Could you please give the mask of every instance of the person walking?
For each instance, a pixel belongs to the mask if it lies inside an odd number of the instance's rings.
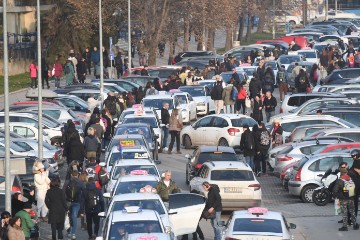
[[[121,52],[119,51],[116,56],[114,60],[115,67],[117,72],[117,78],[120,79],[123,75],[123,62]]]
[[[262,89],[262,85],[261,81],[260,81],[257,73],[253,73],[253,78],[252,76],[251,80],[249,84],[250,98],[250,99],[254,99],[256,95],[260,95]]]
[[[269,67],[267,67],[265,72],[264,75],[263,84],[263,88],[262,86],[263,91],[270,91],[272,93],[274,90],[275,78],[273,70]]]
[[[81,58],[81,59],[78,63],[76,67],[77,69],[77,76],[80,83],[84,83],[86,78],[86,60],[85,58]]]
[[[60,187],[60,179],[58,178],[51,179],[50,188],[47,192],[45,199],[46,206],[49,210],[48,222],[51,226],[52,234],[52,240],[63,239],[63,233],[65,218],[65,214],[67,214],[68,208],[64,191]]]
[[[295,79],[295,88],[296,88],[298,93],[302,93],[306,92],[306,88],[309,86],[309,82],[308,77],[304,69],[300,69],[298,76]]]
[[[3,240],[8,240],[8,233],[9,221],[11,217],[11,214],[9,212],[5,211],[4,210],[1,214],[1,222],[0,235],[0,239]],[[23,230],[20,227],[21,231]]]
[[[98,117],[96,117],[95,122],[95,124],[91,124],[93,125],[89,126],[95,130],[95,134],[94,134],[98,142],[98,145],[96,153],[96,158],[98,163],[100,162],[101,150],[101,145],[104,133],[104,126],[101,125],[101,119]]]
[[[44,57],[41,59],[42,81],[42,87],[44,90],[44,87],[45,81],[48,89],[50,88],[49,83],[49,67],[47,62],[45,58]]]
[[[253,107],[252,108],[252,112],[250,116],[258,123],[263,121],[263,113],[262,115],[263,104],[261,100],[259,95],[256,95],[253,102],[252,103]]]
[[[178,110],[177,109],[173,109],[169,121],[169,131],[171,136],[171,140],[168,149],[168,154],[172,154],[171,153],[174,145],[175,139],[176,141],[177,154],[181,154],[180,147],[180,132],[183,126],[182,120],[179,116]]]
[[[37,88],[37,84],[38,70],[38,65],[37,67],[36,62],[37,61],[33,60],[29,67],[29,70],[31,82],[31,88]]]
[[[266,174],[266,158],[271,142],[271,136],[267,129],[266,128],[264,123],[260,123],[257,127],[255,124],[255,128],[254,132],[255,152],[255,159],[254,157],[255,163],[255,172],[258,177],[261,173]]]
[[[102,186],[106,185],[106,183],[105,181],[102,185],[101,180],[99,175],[101,169],[103,173],[104,171],[105,173],[105,169],[99,165],[96,161],[96,158],[92,157],[88,159],[90,160],[89,161],[85,168],[84,172],[87,176],[89,179],[89,177],[93,177],[95,180],[95,184],[98,189],[102,190]]]
[[[53,69],[55,81],[55,88],[60,88],[60,79],[62,75],[63,69],[62,63],[61,65],[59,58],[58,60],[57,58],[54,64]]]
[[[137,43],[137,48],[139,60],[139,66],[144,66],[146,64],[145,61],[145,57],[146,53],[145,44],[144,44],[142,39],[141,38],[138,44]]]
[[[285,72],[285,66],[283,65],[282,64],[277,73],[276,80],[278,84],[279,88],[280,102],[282,102],[284,98],[288,91],[288,81],[287,76]]]
[[[216,114],[220,114],[224,107],[224,102],[222,97],[223,89],[223,82],[220,75],[216,75],[215,77],[216,81],[212,90],[211,91],[211,99],[214,100],[215,108],[215,112]]]
[[[224,113],[234,113],[234,106],[235,102],[233,98],[235,96],[237,96],[237,90],[236,90],[234,85],[235,81],[232,77],[228,85],[223,89],[222,93],[222,97],[224,104]],[[236,95],[235,93],[234,91],[236,91]]]
[[[263,106],[264,104],[265,111],[267,122],[269,122],[271,117],[275,115],[275,109],[277,105],[277,101],[275,97],[272,95],[270,91],[267,91],[265,95],[264,101]]]
[[[68,164],[75,160],[78,161],[81,166],[83,166],[84,159],[85,157],[85,153],[83,145],[83,143],[81,142],[79,134],[73,133],[70,137],[68,145],[67,162]]]
[[[355,188],[354,205],[356,217],[358,214],[358,201],[360,194],[360,163],[359,156],[360,158],[359,150],[356,149],[351,152],[351,155],[354,161],[350,169],[349,170],[348,174],[351,178],[355,184]]]
[[[244,125],[243,127],[244,131],[242,135],[241,136],[240,144],[240,148],[243,152],[243,153],[245,160],[245,161],[252,169],[254,172],[254,164],[255,146],[255,142],[253,133],[248,125]]]
[[[160,149],[160,151],[166,151],[168,150],[166,146],[167,144],[169,132],[170,115],[168,110],[169,108],[169,103],[165,102],[164,101],[161,111],[161,119],[162,123],[164,126],[162,127],[163,133],[163,140],[162,145]]]
[[[87,130],[87,135],[84,140],[83,144],[86,158],[89,159],[92,157],[96,159],[96,155],[98,147],[99,141],[98,142],[96,135],[95,137],[95,132],[94,128],[90,127]]]
[[[205,181],[202,184],[203,189],[207,192],[208,192],[207,197],[205,209],[208,213],[213,214],[214,211],[215,213],[215,217],[211,219],[211,224],[214,230],[215,240],[220,240],[221,238],[221,227],[219,226],[219,222],[221,217],[222,205],[222,200],[220,195],[220,191],[219,187],[215,184],[209,184],[211,183]]]
[[[47,221],[46,217],[48,210],[45,204],[45,197],[50,185],[49,172],[44,169],[45,168],[43,164],[42,164],[40,160],[39,160],[35,163],[34,168],[34,180],[36,196],[37,204],[37,212],[38,216],[43,222]]]
[[[91,54],[90,49],[88,46],[85,50],[85,52],[84,52],[82,57],[85,59],[87,74],[91,75]]]
[[[241,83],[238,88],[237,100],[235,106],[236,104],[236,113],[240,113],[241,107],[242,109],[242,114],[245,115],[246,108],[245,103],[245,101],[247,97],[248,96],[246,91],[243,85]]]
[[[15,214],[15,217],[19,217],[21,219],[16,221],[19,221],[16,226],[18,227],[21,225],[22,230],[25,237],[25,239],[29,240],[30,238],[30,233],[32,228],[36,225],[36,221],[31,219],[29,212],[32,210],[32,204],[30,203],[25,203],[24,206],[23,210],[22,210]],[[18,231],[14,234],[21,234],[19,230],[20,229],[15,229]],[[13,230],[9,229],[9,234],[12,235],[11,231]],[[12,240],[11,236],[10,238],[9,236],[9,240]]]
[[[7,238],[0,238],[3,240],[26,240],[24,232],[21,226],[22,224],[22,219],[18,216],[16,217],[12,217],[14,218],[10,219],[8,229]]]
[[[74,68],[73,64],[71,60],[67,60],[65,65],[64,69],[66,80],[66,84],[67,86],[73,84],[74,82],[74,77],[75,75]]]
[[[157,195],[158,193],[162,200],[162,201],[168,203],[169,201],[169,194],[177,193],[181,192],[181,189],[177,186],[176,182],[171,179],[172,174],[171,171],[167,170],[163,175],[163,176],[159,182],[157,183],[156,187]]]
[[[313,64],[313,65],[310,71],[309,77],[311,85],[314,87],[317,85],[319,78],[319,68],[317,64]]]
[[[84,194],[85,198],[85,204],[86,222],[88,235],[90,240],[95,240],[95,239],[98,235],[100,221],[100,217],[98,215],[99,213],[104,211],[105,207],[103,195],[102,191],[96,187],[95,183],[95,179],[93,177],[89,177],[88,182],[85,188]]]

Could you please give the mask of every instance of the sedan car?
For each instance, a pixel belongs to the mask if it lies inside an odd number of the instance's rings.
[[[241,136],[243,131],[243,125],[253,126],[257,124],[255,120],[248,116],[239,114],[220,114],[216,115],[212,115],[204,117],[200,119],[193,124],[182,129],[180,133],[180,139],[187,150],[195,146],[208,145],[230,146],[232,147],[239,148]]]
[[[303,60],[302,56],[298,55],[281,55],[277,60],[278,66],[283,66],[281,65],[285,66],[286,71],[291,63],[300,62]]]
[[[215,111],[215,106],[214,102],[211,98],[210,89],[206,86],[181,86],[179,89],[180,91],[189,93],[192,97],[196,104],[196,110],[198,115],[206,115],[210,113]]]
[[[190,124],[191,121],[197,119],[197,105],[195,101],[191,95],[189,93],[185,92],[175,92],[174,95],[177,96],[178,99],[180,104],[180,108],[182,109],[182,122],[185,124]]]
[[[133,75],[135,76],[130,76],[123,78],[123,80],[134,83],[145,88],[148,82],[153,82],[155,77],[151,76],[141,76]]]

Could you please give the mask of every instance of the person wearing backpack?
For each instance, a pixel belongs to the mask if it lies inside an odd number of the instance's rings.
[[[277,73],[276,80],[278,84],[279,88],[280,102],[282,102],[283,98],[284,98],[288,91],[288,78],[286,73],[285,72],[285,66],[283,65],[282,64]]]
[[[105,169],[98,164],[97,165],[96,158],[92,157],[90,159],[89,157],[89,162],[87,166],[86,167],[84,172],[87,174],[88,178],[93,177],[95,180],[95,184],[98,189],[102,190],[102,187],[106,185],[109,181],[109,176]]]
[[[89,237],[89,239],[93,239],[93,240],[97,237],[99,229],[100,218],[98,215],[99,213],[104,211],[105,207],[103,195],[102,191],[96,187],[95,183],[95,179],[92,177],[90,177],[87,184],[84,192],[85,200],[85,210],[86,216],[87,230]],[[94,223],[94,228],[93,226]]]
[[[346,167],[340,167],[340,177],[335,183],[333,191],[333,194],[335,198],[339,199],[343,220],[343,226],[338,230],[341,231],[348,231],[348,213],[349,211],[351,217],[350,218],[353,225],[353,230],[357,230],[359,229],[359,225],[356,221],[356,217],[354,204],[355,190],[355,185],[354,183],[348,174],[348,171]]]
[[[273,70],[269,67],[267,67],[264,74],[263,83],[263,88],[262,86],[263,91],[270,91],[272,93],[274,90],[275,78]]]
[[[262,172],[265,176],[266,174],[266,159],[271,142],[271,136],[267,129],[266,128],[264,123],[258,123],[260,124],[254,126],[253,129],[254,133],[255,151],[255,155],[254,159],[255,163],[255,172],[258,177]]]
[[[244,131],[241,136],[240,144],[240,148],[243,152],[244,157],[246,162],[251,168],[254,172],[254,162],[255,148],[255,144],[253,132],[250,129],[248,125],[244,125],[243,127]]]
[[[222,97],[224,104],[224,113],[234,113],[234,106],[237,95],[237,91],[234,85],[235,80],[232,78],[231,78],[228,85],[223,89],[222,93]],[[235,92],[236,90],[236,94]]]
[[[70,217],[69,215],[71,226],[67,231],[68,235],[68,238],[72,239],[76,239],[77,223],[77,218],[79,214],[83,216],[84,208],[83,210],[84,202],[84,184],[78,179],[79,173],[77,170],[73,170],[71,174],[71,176],[70,180],[65,181],[63,188],[65,192],[66,201],[68,202]]]
[[[272,95],[270,91],[267,91],[265,95],[264,101],[263,106],[264,104],[266,118],[267,122],[269,122],[271,117],[275,115],[275,109],[277,105],[277,101],[275,97]]]

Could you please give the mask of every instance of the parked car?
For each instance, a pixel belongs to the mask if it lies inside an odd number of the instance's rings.
[[[104,79],[104,83],[114,83],[126,90],[126,91],[131,92],[132,92],[134,88],[138,88],[137,89],[141,86],[139,84],[129,81],[122,79]],[[99,83],[100,81],[100,79],[94,79],[90,81],[93,83]]]
[[[182,109],[182,120],[184,124],[190,124],[192,120],[197,120],[197,105],[193,97],[189,93],[185,92],[175,92],[174,95],[177,96],[178,99],[180,104],[180,108]]]
[[[360,108],[359,110],[355,110],[340,109],[336,110],[322,110],[322,114],[324,115],[328,115],[341,118],[342,119],[355,125],[359,127],[360,127],[360,117],[359,119],[360,112]],[[312,112],[311,114],[317,114]]]
[[[189,93],[192,97],[196,104],[196,110],[198,115],[206,115],[210,113],[215,111],[215,106],[214,102],[211,98],[210,89],[206,86],[181,86],[179,89],[180,91]],[[176,92],[174,95],[176,96]]]
[[[352,139],[353,140],[356,142],[359,142],[360,140],[360,128],[353,128],[349,129],[345,128],[341,128],[337,129],[326,129],[316,132],[313,134],[305,138],[315,137],[330,136],[340,136]]]
[[[299,141],[305,137],[314,133],[320,130],[327,129],[337,128],[341,128],[341,126],[332,124],[319,124],[315,125],[311,125],[299,126],[294,129],[291,133],[285,140],[285,142],[290,142],[288,143]]]
[[[343,68],[345,69],[341,69],[335,70],[324,79],[324,84],[341,84],[346,80],[356,78],[360,76],[360,68]]]
[[[135,75],[131,76],[128,76],[122,79],[129,82],[136,83],[138,85],[143,87],[144,89],[146,85],[149,82],[153,83],[155,77],[151,76],[142,76]]]
[[[38,125],[30,124],[32,123],[18,122],[11,122],[9,123],[10,127],[10,131],[13,133],[9,136],[12,138],[22,138],[33,139],[38,140],[39,136],[37,135],[39,134]],[[43,130],[42,133],[43,137],[43,141],[47,143],[51,143],[50,139],[47,133]],[[5,126],[4,123],[0,123],[0,128],[3,130]],[[0,136],[1,139],[4,136]],[[13,137],[15,136],[13,135],[19,135],[17,136]]]

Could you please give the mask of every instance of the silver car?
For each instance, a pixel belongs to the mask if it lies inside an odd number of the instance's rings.
[[[300,197],[303,202],[308,203],[313,201],[312,196],[314,191],[316,187],[322,186],[320,182],[321,178],[328,169],[336,170],[341,162],[347,162],[349,166],[352,164],[353,160],[350,155],[350,153],[336,152],[332,152],[324,154],[311,156],[305,156],[299,161],[298,165],[294,167],[290,175],[290,180],[288,184],[289,192],[292,195]]]

